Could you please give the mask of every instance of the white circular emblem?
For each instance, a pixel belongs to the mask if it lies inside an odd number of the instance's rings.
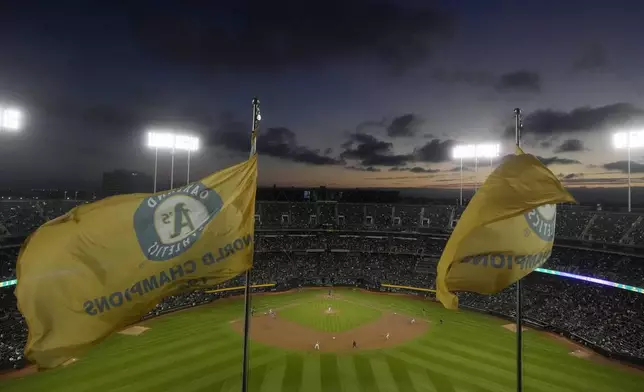
[[[134,215],[134,227],[140,247],[148,259],[152,261],[165,261],[173,258],[181,254],[191,247],[199,238],[204,228],[222,209],[223,203],[220,196],[213,190],[206,187],[200,183],[195,183],[182,188],[175,189],[166,193],[153,195],[144,199],[137,209]]]
[[[524,216],[532,232],[538,235],[543,241],[553,241],[555,234],[556,210],[556,205],[552,204],[540,206],[524,214]]]

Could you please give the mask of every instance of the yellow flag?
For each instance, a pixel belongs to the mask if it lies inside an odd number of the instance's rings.
[[[79,354],[111,333],[137,321],[163,298],[205,284],[215,284],[231,279],[252,266],[257,165],[257,156],[253,155],[248,161],[223,170],[192,184],[165,192],[116,196],[76,208],[64,215],[45,224],[29,237],[21,250],[17,265],[18,284],[15,292],[19,308],[27,322],[29,334],[25,352],[27,358],[46,368],[54,367]]]
[[[517,155],[511,156],[501,163],[478,190],[463,213],[447,243],[437,267],[437,297],[446,308],[454,309],[458,307],[458,299],[452,292],[468,291],[486,294],[496,293],[525,276],[545,262],[550,256],[555,235],[556,203],[575,201],[552,172],[533,156],[524,153],[518,148]]]

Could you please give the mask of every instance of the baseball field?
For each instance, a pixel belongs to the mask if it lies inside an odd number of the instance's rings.
[[[322,391],[345,392],[423,391],[456,392],[499,392],[515,390],[515,334],[506,321],[467,311],[448,311],[433,302],[400,295],[376,294],[346,289],[335,290],[330,298],[325,290],[311,290],[253,297],[253,304],[256,311],[252,319],[250,354],[250,391],[318,392]],[[0,391],[66,391],[120,391],[125,392],[154,391],[211,392],[240,390],[243,299],[231,298],[156,318],[112,336],[73,363],[55,370],[26,375],[22,378],[0,379]],[[524,381],[527,392],[612,391],[627,392],[644,391],[644,373],[602,359],[580,347],[541,332],[529,330],[525,333]]]

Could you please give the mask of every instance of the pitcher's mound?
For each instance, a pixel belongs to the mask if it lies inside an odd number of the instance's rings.
[[[334,314],[338,313],[334,310],[330,308],[328,309],[327,309],[323,312],[326,314]]]
[[[502,327],[512,332],[515,332],[515,334],[517,330],[516,328],[516,324],[506,324]],[[522,326],[522,331],[527,331],[528,329],[529,328],[523,327]]]
[[[151,328],[140,326],[132,326],[118,332],[120,334],[132,336],[136,336],[140,335],[146,331]]]

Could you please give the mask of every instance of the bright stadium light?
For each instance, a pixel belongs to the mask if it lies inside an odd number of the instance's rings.
[[[24,120],[24,116],[23,112],[19,109],[15,107],[8,107],[0,106],[0,131],[4,131],[15,132],[19,131],[23,128]]]
[[[147,136],[147,147],[155,149],[155,162],[154,185],[154,191],[156,194],[157,182],[158,158],[158,149],[171,150],[171,171],[170,188],[173,188],[174,174],[174,156],[176,150],[187,151],[188,155],[187,174],[187,181],[189,184],[190,174],[190,167],[191,153],[199,150],[200,145],[200,141],[198,137],[186,135],[182,132],[175,132],[171,130],[156,129],[148,132]]]
[[[627,149],[627,161],[628,183],[628,212],[631,212],[631,149],[644,147],[644,131],[628,131],[626,132],[618,132],[613,135],[613,144],[616,149]]]
[[[478,173],[478,158],[490,158],[490,168],[492,165],[492,160],[500,156],[500,144],[496,143],[482,143],[480,144],[467,144],[454,146],[452,152],[453,159],[460,160],[460,205],[463,206],[463,159],[475,159],[475,173]]]

